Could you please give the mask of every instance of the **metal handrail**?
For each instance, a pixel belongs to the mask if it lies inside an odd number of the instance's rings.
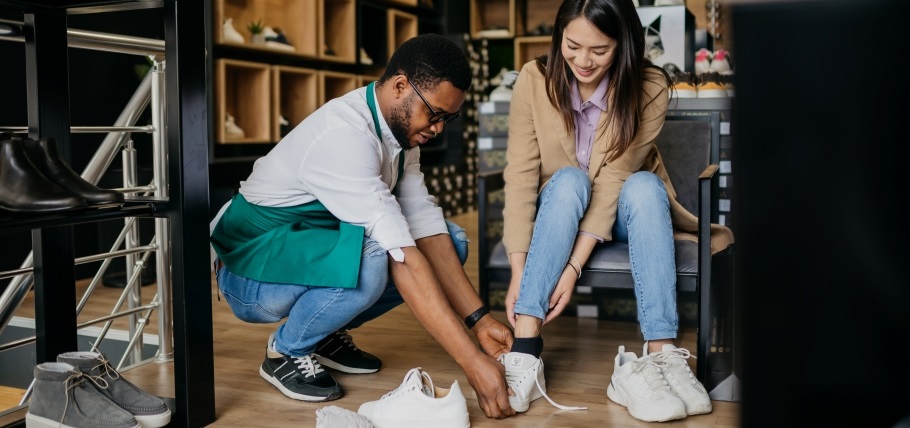
[[[92,50],[148,56],[154,66],[145,76],[113,126],[71,126],[70,133],[106,133],[105,138],[80,176],[89,183],[96,184],[121,150],[125,174],[123,188],[117,190],[127,193],[152,192],[156,197],[167,198],[167,162],[165,80],[165,42],[160,40],[73,29],[67,29],[68,46]],[[168,240],[170,229],[168,219],[155,219],[156,234],[151,244],[142,247],[131,243],[130,235],[138,236],[135,219],[127,217],[121,234],[111,251],[75,259],[76,264],[103,261],[102,265],[77,308],[77,315],[114,257],[126,257],[128,262],[138,254],[143,253],[139,263],[128,264],[128,283],[117,305],[114,313],[78,326],[88,325],[125,316],[130,316],[131,339],[120,365],[124,364],[131,349],[133,361],[141,358],[141,332],[153,310],[158,310],[159,340],[158,361],[170,361],[173,357],[172,334],[170,330],[172,319],[168,303],[171,295],[169,274],[170,252]],[[18,269],[0,273],[0,279],[13,277],[0,297],[0,333],[7,326],[32,287],[33,253],[30,252]],[[134,132],[152,134],[153,144],[153,182],[146,186],[136,186],[134,175],[131,182],[127,182],[127,171],[135,175],[136,168],[135,155],[130,156],[124,148],[133,149],[129,135]],[[139,287],[131,287],[138,279],[151,252],[155,252],[157,263],[157,293],[149,305],[139,305]],[[149,103],[152,108],[152,124],[143,126],[134,125]],[[0,34],[0,40],[25,42],[24,34]],[[0,126],[0,131],[28,132],[28,127]],[[24,23],[0,19],[0,24],[15,25],[21,30]],[[20,340],[12,342],[12,346],[0,346],[0,351],[25,344]],[[100,344],[110,326],[109,322],[97,339]],[[129,309],[120,311],[123,301],[128,301]],[[126,249],[116,249],[125,241]],[[140,318],[133,318],[144,311]]]

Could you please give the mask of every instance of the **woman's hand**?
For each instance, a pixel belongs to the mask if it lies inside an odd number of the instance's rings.
[[[578,276],[575,269],[567,265],[564,270],[553,292],[550,297],[549,306],[549,310],[543,322],[544,325],[558,317],[563,311],[571,299]],[[508,294],[507,299],[508,302]]]
[[[517,276],[513,274],[509,286],[505,299],[505,308],[507,319],[514,330],[517,318],[514,310],[519,295],[521,280],[521,275]]]

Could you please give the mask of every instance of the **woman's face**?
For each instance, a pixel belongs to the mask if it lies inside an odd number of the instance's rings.
[[[561,48],[562,54],[580,84],[598,84],[605,75],[613,61],[616,44],[616,40],[601,32],[584,17],[579,17],[569,23],[564,30]]]

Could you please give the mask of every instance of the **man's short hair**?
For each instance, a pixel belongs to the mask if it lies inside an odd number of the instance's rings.
[[[452,40],[439,34],[428,33],[417,36],[406,41],[397,48],[390,59],[384,73],[380,79],[380,83],[400,74],[404,75],[419,88],[427,90],[434,90],[443,81],[449,81],[455,87],[466,92],[470,87],[472,79],[470,66],[462,49]]]

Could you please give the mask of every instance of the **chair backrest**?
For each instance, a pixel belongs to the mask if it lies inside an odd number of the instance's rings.
[[[677,199],[680,204],[693,214],[698,212],[698,177],[710,163],[714,138],[713,125],[710,116],[668,116],[663,128],[655,141],[665,165],[672,184],[677,193]]]

